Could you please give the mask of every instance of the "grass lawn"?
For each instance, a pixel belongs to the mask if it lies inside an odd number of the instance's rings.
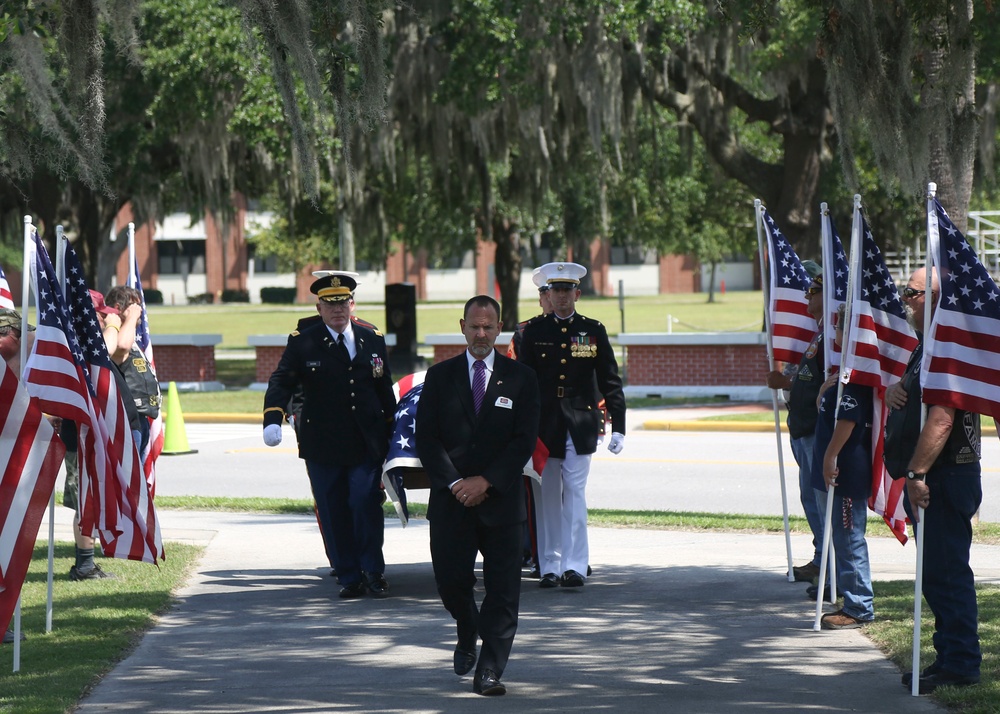
[[[667,332],[667,315],[673,318],[673,330],[679,332],[760,331],[762,323],[763,297],[759,291],[740,291],[717,295],[715,303],[708,303],[706,293],[674,294],[625,298],[625,324],[628,332]],[[286,334],[293,330],[298,319],[316,314],[314,305],[279,306],[272,305],[226,304],[202,306],[149,306],[149,322],[154,341],[157,334],[222,334],[221,349],[250,349],[246,339],[251,335]],[[462,302],[448,303],[418,303],[417,308],[417,340],[422,343],[428,334],[458,334]],[[621,331],[622,318],[617,298],[583,298],[577,305],[581,313],[604,322],[610,334],[615,335]],[[364,303],[364,295],[359,294],[358,316],[380,326],[387,324],[382,303]],[[524,301],[519,303],[520,319],[526,319],[538,313],[537,301]]]
[[[0,646],[0,711],[22,714],[47,714],[67,711],[74,707],[82,695],[131,651],[157,616],[169,607],[174,593],[192,569],[201,548],[173,543],[166,544],[167,559],[157,568],[149,564],[115,559],[100,559],[104,571],[117,575],[115,580],[71,582],[67,575],[73,562],[73,543],[56,543],[54,567],[53,630],[45,634],[46,606],[47,541],[38,540],[22,592],[22,630],[27,638],[21,648],[20,672],[12,673],[13,649],[11,645]]]

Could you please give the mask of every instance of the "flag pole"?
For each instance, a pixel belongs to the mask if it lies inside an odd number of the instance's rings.
[[[831,597],[829,602],[836,603],[836,589],[837,585],[835,553],[832,544],[832,522],[833,506],[836,486],[827,487],[827,493],[823,533],[813,629],[819,632],[821,628],[822,606],[826,589],[828,570]],[[823,307],[824,363],[828,371],[833,359],[833,328],[827,306],[833,302],[830,294],[835,280],[824,275],[823,288]],[[828,205],[825,201],[820,204],[821,224],[821,245],[824,273],[832,273],[833,267],[832,234]],[[843,384],[838,380],[837,398],[834,407],[834,428],[837,421],[836,415],[842,394]]]
[[[18,377],[19,381],[23,381],[27,358],[27,310],[29,302],[29,283],[31,255],[31,246],[34,229],[30,215],[25,215],[23,219],[24,225],[23,244],[21,312],[21,332],[22,338],[19,345],[19,363],[20,373]],[[19,593],[14,614],[14,627],[13,660],[12,671],[15,673],[20,671],[20,659],[22,626],[21,617],[21,597]]]
[[[922,586],[924,545],[926,532],[923,524],[924,508],[918,505],[916,535],[917,542],[914,593],[914,621],[911,666],[911,696],[919,696],[919,684],[922,614]],[[926,250],[925,272],[925,305],[923,327],[923,349],[922,360],[930,359],[926,348],[930,329],[931,315],[933,308],[933,284],[934,254],[939,248],[938,225],[933,203],[936,195],[936,183],[930,181],[927,192],[927,228],[928,234]],[[922,430],[926,421],[927,407],[923,405],[921,411],[920,426]],[[929,301],[926,297],[928,292],[931,296]]]
[[[129,269],[127,281],[127,287],[135,287],[137,277],[135,253],[135,226],[134,222],[129,222],[127,230],[128,252],[128,261]]]
[[[834,301],[833,294],[836,284],[835,267],[835,257],[833,253],[833,230],[827,202],[821,202],[821,236],[824,278],[823,285],[823,318],[822,327],[824,338],[824,383],[834,361],[835,350],[834,346],[835,330],[831,320],[830,307]],[[836,603],[836,582],[835,548],[832,543],[832,536],[827,537],[832,521],[832,507],[828,507],[826,520],[824,526],[824,547],[829,541],[831,554],[828,561],[831,598],[830,603]],[[834,424],[836,425],[836,409],[840,402],[842,389],[838,387]],[[817,594],[817,604],[822,601],[823,588],[819,586]],[[833,492],[828,490],[828,504],[833,500]],[[821,564],[821,572],[825,569]]]
[[[55,529],[55,489],[50,496],[49,513],[49,536],[46,609],[46,622],[45,631],[48,633],[52,631],[54,596],[54,551]],[[56,242],[55,247],[57,255],[60,257],[57,264],[57,275],[61,292],[65,295],[65,268],[61,256],[65,253],[64,242],[64,230],[62,225],[56,225]]]
[[[794,582],[794,578],[785,474],[778,398],[776,389],[771,389],[777,449],[785,542],[786,546],[787,570],[788,582]],[[769,299],[769,280],[766,266],[761,213],[761,199],[755,199],[754,204],[760,264],[764,301],[764,313],[767,353],[770,371],[774,371],[775,367],[773,352],[770,318],[768,309]]]

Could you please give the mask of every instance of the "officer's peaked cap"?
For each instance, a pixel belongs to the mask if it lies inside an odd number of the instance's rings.
[[[583,266],[575,263],[567,262],[555,262],[545,264],[538,269],[544,277],[547,284],[551,286],[564,285],[571,285],[578,286],[583,277],[587,274],[587,269]]]
[[[312,283],[310,289],[320,300],[328,302],[337,302],[349,300],[353,297],[353,293],[357,286],[357,280],[349,273],[328,271],[332,273],[318,279]]]

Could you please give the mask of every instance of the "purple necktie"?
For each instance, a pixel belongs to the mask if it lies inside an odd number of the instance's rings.
[[[483,360],[476,360],[474,364],[474,373],[472,387],[475,411],[478,414],[483,403],[486,389],[486,368]]]

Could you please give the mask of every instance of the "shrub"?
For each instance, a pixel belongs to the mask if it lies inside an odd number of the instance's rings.
[[[144,299],[147,304],[163,305],[164,299],[162,291],[150,288],[143,290]]]
[[[249,292],[245,290],[227,289],[222,291],[221,302],[226,303],[249,303],[250,301]]]
[[[294,304],[297,293],[297,289],[293,287],[265,287],[260,289],[260,295],[262,303],[273,304]]]

